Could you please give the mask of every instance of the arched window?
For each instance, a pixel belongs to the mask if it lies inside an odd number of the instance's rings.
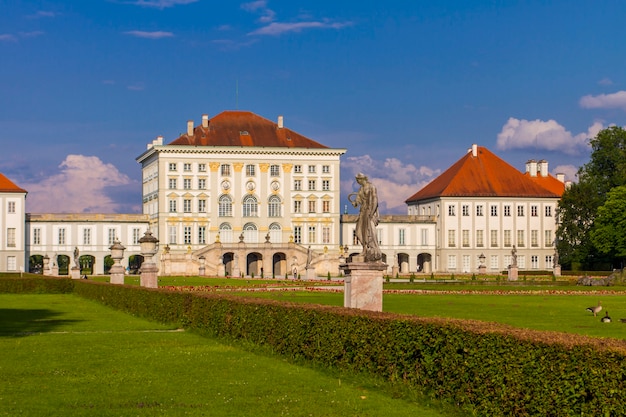
[[[243,226],[244,241],[246,243],[258,243],[258,231],[256,225],[252,223],[248,223]]]
[[[220,240],[221,242],[226,243],[232,243],[233,241],[233,233],[232,226],[228,223],[222,223],[219,228]]]
[[[257,217],[258,215],[258,204],[257,200],[254,196],[248,195],[243,200],[243,216],[246,217]]]
[[[273,243],[282,243],[282,229],[279,223],[273,223],[269,225],[270,242]]]
[[[218,216],[221,217],[232,217],[232,198],[228,195],[223,195],[219,197],[218,206]]]
[[[268,202],[268,217],[281,217],[281,198],[275,195],[273,195],[269,197]]]

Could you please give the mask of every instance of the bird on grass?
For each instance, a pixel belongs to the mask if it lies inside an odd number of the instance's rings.
[[[605,314],[605,316],[601,318],[601,322],[604,323],[610,323],[612,321],[610,316],[608,315],[608,311],[606,311]]]
[[[596,317],[598,312],[600,312],[602,309],[601,302],[599,301],[597,306],[593,306],[586,308],[586,311],[589,311],[593,313],[594,317]]]

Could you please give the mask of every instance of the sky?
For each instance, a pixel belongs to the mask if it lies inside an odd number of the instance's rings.
[[[329,147],[348,149],[341,162],[342,202],[357,186],[353,176],[363,171],[377,187],[382,214],[407,213],[404,201],[462,157],[473,144],[486,147],[522,172],[528,159],[547,159],[551,174],[563,173],[573,181],[577,170],[590,159],[589,139],[610,125],[626,125],[626,31],[623,23],[626,1],[540,0],[512,1],[432,0],[313,0],[309,1],[263,0],[247,2],[207,0],[0,0],[0,171],[27,192],[27,213],[62,212],[141,213],[141,167],[135,160],[158,135],[168,144],[186,130],[187,119],[199,124],[203,113],[211,117],[225,110],[247,110],[274,121],[282,114],[285,126]]]

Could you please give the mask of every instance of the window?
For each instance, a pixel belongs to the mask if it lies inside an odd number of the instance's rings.
[[[185,178],[183,181],[183,188],[186,190],[188,190],[192,188],[191,185],[191,179],[189,178]]]
[[[538,269],[538,256],[534,255],[532,255],[531,258],[531,269]]]
[[[8,256],[7,259],[7,270],[10,271],[16,271],[17,269],[17,260],[16,256]]]
[[[33,245],[40,245],[41,243],[41,228],[34,228],[33,231]]]
[[[476,208],[476,216],[483,216],[483,206],[481,205],[477,205]]]
[[[325,244],[329,244],[330,242],[330,231],[331,231],[330,227],[326,226],[323,226],[322,229],[322,243]]]
[[[504,246],[507,247],[511,247],[511,230],[504,230],[503,232],[503,236]]]
[[[168,226],[168,243],[171,244],[176,244],[177,242],[177,227],[175,226]]]
[[[272,223],[269,227],[270,241],[273,243],[281,243],[282,239],[281,227],[280,224],[276,223]]]
[[[404,229],[399,229],[398,232],[399,232],[398,237],[398,243],[400,246],[404,246],[406,244],[405,239],[406,230]]]
[[[87,228],[83,229],[83,245],[91,245],[91,230],[92,229]]]
[[[462,216],[469,216],[469,211],[470,213],[469,206],[470,205],[463,205],[462,208]]]
[[[533,247],[537,247],[539,246],[538,241],[538,230],[531,230],[531,246]]]
[[[469,230],[462,230],[462,246],[465,247],[469,247]]]
[[[7,247],[16,247],[16,229],[14,228],[8,228],[7,231]]]
[[[300,165],[294,165],[294,173],[302,173],[302,166]]]
[[[171,189],[176,189],[177,187],[177,179],[174,178],[170,178],[168,182],[168,188]]]
[[[258,215],[258,204],[256,198],[253,196],[249,195],[243,198],[243,216],[246,217],[257,217]]]
[[[504,208],[504,216],[506,217],[510,217],[511,215],[511,209],[510,205],[505,205]]]
[[[135,245],[139,245],[139,241],[141,237],[141,232],[139,228],[133,228],[132,231],[132,244]]]
[[[184,163],[184,172],[191,172],[191,163]]]
[[[270,168],[270,176],[274,177],[278,177],[280,174],[280,166],[278,165],[271,165]]]
[[[547,217],[551,217],[552,215],[552,207],[550,206],[545,206],[545,216]]]
[[[454,247],[456,246],[455,239],[455,230],[448,230],[448,246],[450,247]]]
[[[177,164],[175,163],[169,163],[168,165],[169,171],[177,171]]]
[[[251,176],[255,176],[255,165],[249,164],[245,166],[246,176],[250,177]]]
[[[553,256],[551,255],[546,255],[545,258],[545,268],[547,269],[552,268],[554,267],[553,260]]]
[[[470,271],[471,261],[470,255],[462,255],[462,261],[463,265],[462,267],[462,271],[467,273],[468,272]]]
[[[314,191],[316,188],[316,181],[314,180],[308,180],[308,190],[310,191]]]
[[[294,226],[294,242],[297,243],[302,243],[302,226]]]
[[[206,179],[202,178],[199,178],[198,181],[198,189],[202,190],[206,189]]]
[[[517,246],[520,247],[524,247],[525,245],[524,234],[524,230],[518,230],[517,233]]]
[[[552,230],[545,230],[544,233],[544,246],[552,246],[553,242],[552,235]]]
[[[457,207],[453,205],[449,205],[448,208],[448,215],[451,216],[455,216],[455,207]]]
[[[222,164],[221,167],[221,175],[224,176],[230,176],[231,174],[231,166],[228,164]]]
[[[186,226],[183,228],[184,236],[184,244],[191,244],[191,239],[192,227],[190,226]]]
[[[308,213],[316,213],[316,201],[312,200],[313,201],[308,201]]]
[[[279,197],[275,195],[273,195],[269,197],[268,204],[268,217],[280,217],[281,215],[281,201]]]
[[[65,245],[66,243],[66,229],[64,228],[60,228],[59,230],[58,228],[58,233],[57,237],[58,242],[56,242],[60,245]]]
[[[184,213],[191,213],[192,209],[192,203],[191,199],[184,199],[183,202],[183,209]]]
[[[330,202],[331,201],[326,200],[322,201],[322,212],[325,213],[329,213],[330,211]]]
[[[172,213],[176,213],[177,211],[177,201],[174,199],[170,199],[169,202],[169,212]]]
[[[220,226],[219,231],[220,240],[225,243],[232,243],[233,239],[233,234],[232,227],[230,224],[226,223],[222,223]]]
[[[302,190],[302,180],[294,180],[294,190],[298,191]]]
[[[499,255],[491,255],[490,260],[490,269],[495,270],[499,269],[498,256]]]
[[[301,201],[297,200],[295,200],[294,203],[294,213],[300,213],[302,212],[301,207]]]
[[[201,172],[206,172],[206,164],[204,163],[199,163],[198,166],[198,171]]]
[[[421,245],[423,246],[427,246],[428,244],[428,229],[422,228],[421,231]]]
[[[490,246],[493,247],[497,247],[498,245],[498,231],[496,230],[491,230],[490,233]]]
[[[538,215],[538,207],[536,205],[532,205],[534,206],[531,206],[531,217],[537,217]]]
[[[16,203],[13,201],[9,201],[8,204],[8,213],[15,213],[16,211]]]
[[[316,172],[316,166],[314,165],[309,165],[308,168],[308,173],[312,173],[311,174]]]
[[[226,195],[222,195],[219,199],[218,204],[218,216],[221,217],[231,217],[232,215],[232,200],[230,196]]]
[[[199,226],[198,229],[198,243],[201,244],[206,244],[206,226]]]
[[[198,212],[203,213],[207,212],[206,211],[206,199],[199,199],[198,202]]]
[[[314,226],[309,226],[308,229],[308,243],[316,243],[316,227]]]
[[[322,173],[326,174],[330,173],[330,166],[328,165],[322,165]]]
[[[518,255],[518,266],[520,269],[524,269],[526,267],[525,262],[525,256],[523,255]]]
[[[498,214],[498,206],[494,205],[491,205],[490,208],[490,214],[492,217],[496,217]]]
[[[330,189],[330,180],[322,180],[322,190],[325,191],[329,191]]]
[[[107,236],[108,234],[108,244],[111,245],[115,244],[115,243],[117,240],[117,236],[116,229],[112,228],[109,228],[108,231]]]
[[[484,245],[484,231],[482,230],[476,230],[476,246],[479,247],[483,247]]]
[[[523,217],[524,215],[524,206],[519,205],[518,207],[517,205],[517,216],[519,217]]]
[[[448,255],[448,269],[452,270],[455,269],[456,269],[456,255]]]

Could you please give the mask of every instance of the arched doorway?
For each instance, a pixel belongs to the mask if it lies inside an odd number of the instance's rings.
[[[422,253],[417,256],[417,264],[418,272],[431,273],[432,271],[432,259],[430,254],[426,253]]]
[[[111,255],[106,255],[104,258],[104,263],[103,261],[104,269],[104,274],[109,274],[109,272],[114,263],[113,259],[112,259]]]
[[[399,268],[399,272],[405,274],[409,273],[410,271],[409,259],[409,255],[405,253],[398,253],[397,258],[397,260]]]
[[[263,266],[262,255],[256,251],[252,253],[248,254],[246,258],[247,270],[246,272],[248,276],[255,277],[262,276],[263,272]]]
[[[95,257],[94,257],[90,255],[81,255],[79,258],[80,271],[81,275],[86,275],[84,274],[93,275],[94,271]]]
[[[41,274],[43,274],[43,256],[41,255],[31,255],[29,258],[29,267],[28,271],[32,273]]]
[[[275,253],[272,259],[273,273],[273,277],[284,277],[288,274],[286,257],[285,253]]]
[[[129,258],[128,262],[129,273],[134,275],[139,273],[139,270],[145,258],[141,255],[137,254],[138,255],[131,255]]]
[[[234,253],[232,252],[228,252],[223,254],[222,259],[225,268],[225,272],[226,276],[233,276],[234,265],[233,260],[234,262]]]
[[[58,273],[60,275],[68,275],[69,273],[69,269],[70,257],[66,255],[58,255],[57,257]]]

